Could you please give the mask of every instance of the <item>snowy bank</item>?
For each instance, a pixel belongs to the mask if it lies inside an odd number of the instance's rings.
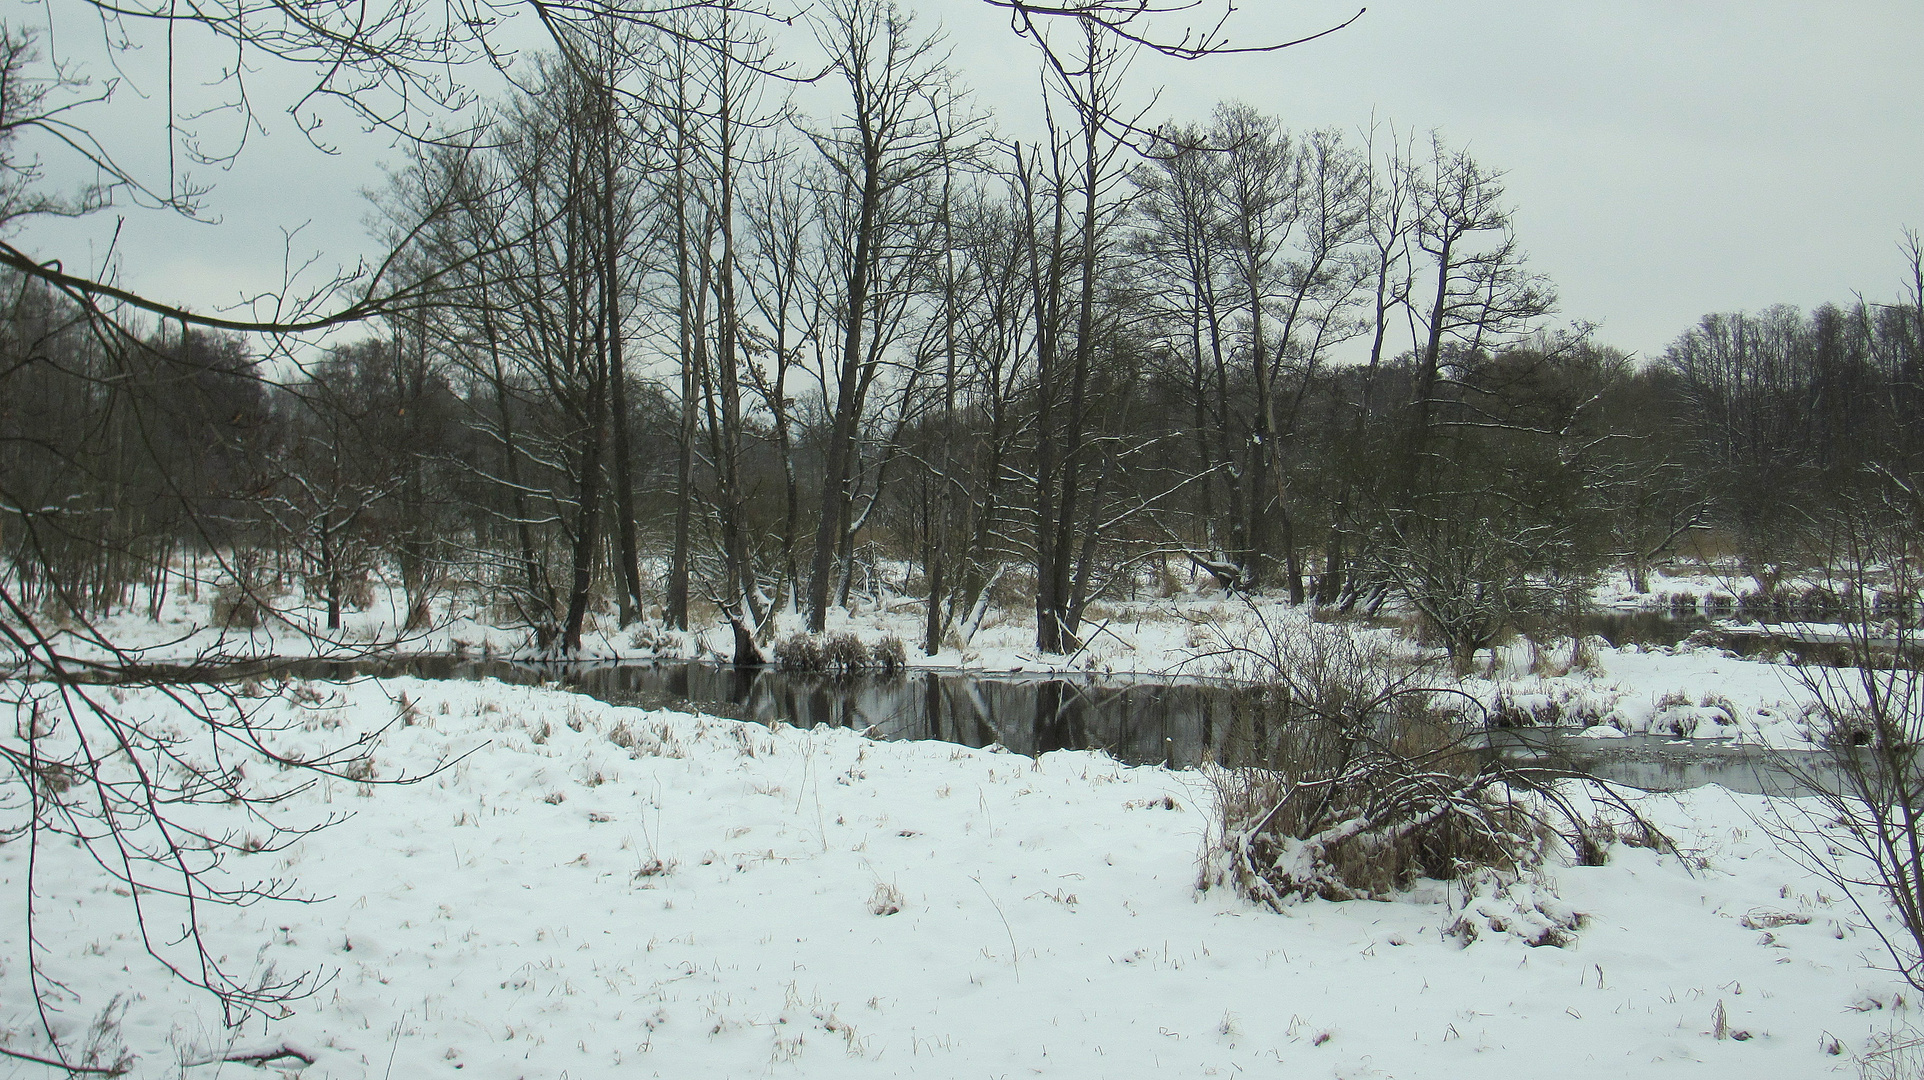
[[[1194,884],[1211,819],[1210,788],[1197,773],[1121,766],[1097,752],[1055,753],[1036,759],[939,743],[874,743],[850,731],[778,729],[684,714],[619,709],[551,689],[397,680],[317,689],[320,701],[267,700],[296,723],[292,748],[313,751],[404,714],[372,759],[377,782],[456,762],[415,785],[324,783],[274,809],[290,825],[354,815],[292,850],[237,859],[237,873],[293,877],[317,902],[214,911],[209,924],[222,951],[243,970],[322,971],[328,980],[287,1018],[224,1030],[216,1008],[160,975],[126,922],[128,904],[73,847],[52,847],[41,912],[51,966],[76,989],[58,1019],[76,1034],[121,990],[135,995],[119,1028],[144,1077],[234,1075],[217,1059],[289,1047],[314,1058],[271,1065],[306,1077],[953,1076],[1333,1075],[1347,1077],[1708,1075],[1802,1078],[1831,1071],[1902,1017],[1900,988],[1846,902],[1783,856],[1752,819],[1769,801],[1712,790],[1641,798],[1640,808],[1680,841],[1683,859],[1619,844],[1604,867],[1553,866],[1538,888],[1586,916],[1569,947],[1532,948],[1512,934],[1446,937],[1466,897],[1439,883],[1401,902],[1299,903],[1280,916]],[[3,920],[9,1046],[35,1046],[17,910]],[[26,844],[0,846],[5,903],[19,905]],[[153,695],[129,692],[123,708],[166,710]],[[248,766],[265,783],[294,775]]]

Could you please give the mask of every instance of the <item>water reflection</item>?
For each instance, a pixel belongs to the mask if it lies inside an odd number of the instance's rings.
[[[1811,795],[1813,782],[1830,790],[1849,790],[1844,776],[1827,754],[1811,751],[1779,751],[1753,745],[1678,739],[1662,736],[1633,736],[1616,739],[1587,739],[1549,730],[1503,729],[1487,733],[1493,751],[1512,761],[1597,776],[1648,791],[1681,791],[1714,783],[1731,791],[1779,796]]]
[[[1219,743],[1225,712],[1243,689],[1217,684],[1169,680],[1138,680],[1122,683],[1081,679],[929,672],[893,677],[834,677],[689,664],[611,665],[565,673],[568,686],[606,701],[654,706],[692,706],[760,722],[782,721],[802,728],[822,724],[866,730],[887,739],[936,739],[979,747],[998,745],[1026,755],[1061,749],[1101,748],[1130,763],[1198,764]]]
[[[1584,635],[1602,637],[1615,648],[1633,645],[1656,646],[1675,646],[1697,630],[1713,628],[1717,624],[1693,611],[1681,613],[1665,609],[1594,610],[1582,616],[1581,628]]]

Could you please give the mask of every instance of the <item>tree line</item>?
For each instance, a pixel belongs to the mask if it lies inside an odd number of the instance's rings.
[[[994,602],[1034,604],[1039,649],[1074,652],[1092,600],[1192,566],[1228,589],[1280,589],[1294,602],[1368,611],[1399,600],[1460,660],[1520,621],[1574,611],[1601,570],[1619,564],[1636,580],[1694,529],[1719,528],[1765,590],[1797,559],[1852,476],[1912,460],[1921,321],[1915,280],[1903,302],[1711,315],[1643,364],[1596,342],[1586,326],[1552,327],[1555,291],[1525,260],[1499,172],[1435,135],[1295,129],[1244,104],[1224,103],[1203,123],[1153,125],[1122,105],[1131,44],[1083,23],[1048,52],[1048,119],[1038,139],[1006,137],[972,106],[935,33],[886,0],[832,0],[807,14],[829,118],[803,116],[766,21],[724,3],[694,7],[648,23],[585,19],[556,29],[556,48],[471,128],[416,143],[375,200],[399,265],[419,287],[368,337],[290,370],[233,332],[178,324],[109,336],[39,277],[9,279],[1,470],[10,603],[100,613],[144,595],[158,608],[170,562],[189,550],[223,553],[233,589],[261,600],[291,575],[337,629],[378,567],[395,573],[417,627],[442,589],[469,584],[552,655],[577,654],[592,613],[683,628],[717,617],[734,628],[737,661],[759,662],[783,610],[818,630],[880,561],[908,563],[925,609],[924,648],[967,642]]]

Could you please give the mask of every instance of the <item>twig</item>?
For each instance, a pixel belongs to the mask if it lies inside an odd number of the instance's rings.
[[[1019,951],[1010,926],[999,904],[988,891],[978,876],[972,876],[971,880],[975,882],[997,912],[998,916],[1001,920],[1011,943],[1012,953],[1012,962],[1017,982],[1020,983],[1019,956]]]

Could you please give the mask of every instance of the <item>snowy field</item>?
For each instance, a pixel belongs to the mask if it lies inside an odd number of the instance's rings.
[[[1272,914],[1221,890],[1197,892],[1198,857],[1210,838],[1212,789],[1201,773],[1122,767],[1099,753],[1054,753],[1038,759],[935,743],[873,743],[848,730],[804,731],[617,708],[551,689],[395,680],[259,699],[263,708],[294,723],[287,748],[311,754],[404,714],[373,757],[379,782],[456,762],[415,785],[323,783],[274,810],[287,825],[352,816],[297,848],[236,858],[237,874],[294,878],[313,904],[269,903],[211,914],[217,947],[239,971],[320,972],[322,984],[286,1018],[225,1030],[214,1005],[159,974],[127,922],[129,905],[73,847],[45,851],[41,932],[75,996],[61,1005],[62,1034],[80,1038],[117,992],[131,995],[117,1029],[143,1078],[263,1075],[213,1058],[291,1048],[314,1058],[266,1068],[304,1077],[904,1076],[1793,1077],[1858,1074],[1854,1057],[1910,1022],[1907,989],[1886,971],[1879,941],[1849,903],[1780,854],[1767,832],[1771,803],[1714,789],[1641,799],[1639,807],[1679,841],[1682,858],[1618,843],[1604,867],[1553,866],[1519,888],[1545,910],[1583,915],[1568,947],[1533,947],[1496,924],[1516,921],[1516,905],[1439,883],[1393,903],[1312,901]],[[18,910],[2,918],[10,1046],[33,1047]],[[26,844],[0,845],[0,898],[19,906]],[[301,775],[256,765],[248,775],[271,789]],[[167,713],[151,694],[133,693],[122,707]],[[151,928],[164,938],[179,920],[159,906]],[[260,829],[233,811],[236,835]]]

